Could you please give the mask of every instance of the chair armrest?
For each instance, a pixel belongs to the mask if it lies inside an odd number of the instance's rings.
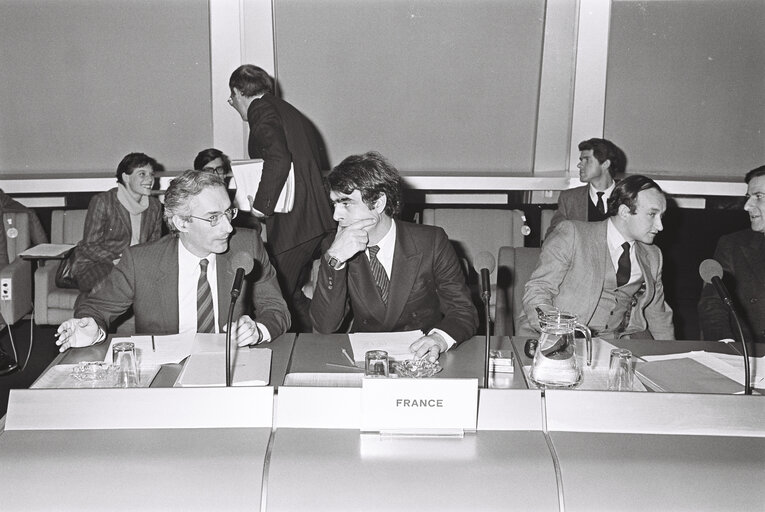
[[[31,262],[18,258],[1,270],[0,271],[0,282],[3,286],[3,294],[0,298],[0,311],[6,323],[11,324],[15,323],[25,315],[32,311],[32,299]],[[8,292],[11,296],[6,299]]]
[[[34,298],[35,312],[35,320],[38,325],[49,325],[48,316],[48,297],[51,292],[56,289],[55,281],[55,277],[59,262],[58,260],[49,260],[35,271],[34,278],[34,286],[35,294]]]

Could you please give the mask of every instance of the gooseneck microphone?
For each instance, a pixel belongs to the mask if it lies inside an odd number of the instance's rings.
[[[474,268],[478,269],[480,273],[481,293],[481,298],[484,305],[485,323],[486,327],[485,346],[484,383],[485,388],[489,389],[490,344],[490,336],[491,332],[490,325],[490,311],[489,307],[491,291],[490,284],[490,274],[494,269],[496,265],[494,257],[489,252],[483,251],[478,254],[474,260]]]
[[[727,307],[735,322],[741,343],[743,348],[744,368],[745,375],[744,392],[747,395],[752,395],[752,390],[750,384],[750,368],[748,350],[739,319],[730,295],[721,278],[723,274],[722,266],[715,259],[706,259],[701,264],[699,268],[699,273],[702,279],[706,283],[711,283],[715,288],[722,301]]]
[[[230,387],[232,383],[231,368],[231,334],[234,306],[241,292],[244,276],[250,273],[253,267],[253,257],[245,252],[239,252],[234,254],[231,261],[231,268],[235,270],[235,276],[230,294],[231,300],[229,307],[226,328],[226,348],[225,352],[226,370],[226,386]]]

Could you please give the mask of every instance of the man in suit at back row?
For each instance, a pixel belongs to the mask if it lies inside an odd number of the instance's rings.
[[[348,312],[353,314],[353,332],[386,332],[422,330],[424,334],[409,347],[415,355],[433,361],[452,346],[474,336],[478,323],[477,312],[472,302],[458,258],[442,228],[393,220],[401,208],[401,178],[397,170],[377,152],[346,157],[327,177],[330,187],[330,197],[334,205],[334,217],[338,222],[337,233],[326,241],[311,305],[311,316],[314,329],[321,333],[332,333],[340,329]]]
[[[156,241],[129,247],[101,286],[76,306],[74,318],[65,321],[59,326],[57,344],[62,352],[70,347],[86,346],[104,340],[110,323],[133,306],[137,334],[174,334],[186,332],[213,333],[225,332],[230,293],[237,267],[245,264],[239,259],[252,259],[255,267],[243,284],[240,301],[236,303],[233,318],[237,319],[231,339],[240,346],[262,343],[276,338],[289,328],[290,316],[278,285],[276,274],[258,234],[250,229],[238,228],[235,233],[230,223],[238,211],[232,206],[223,179],[216,174],[205,171],[187,171],[172,181],[165,195],[164,218],[172,233]]]
[[[601,221],[607,218],[607,205],[614,188],[614,178],[617,173],[623,173],[626,168],[626,157],[623,151],[609,140],[597,138],[592,138],[581,142],[578,146],[580,153],[578,168],[579,172],[579,178],[585,185],[560,192],[557,208],[545,235],[545,239],[549,236],[558,224],[565,220],[592,221]]]
[[[540,331],[537,307],[552,305],[561,311],[576,315],[580,322],[589,326],[593,334],[605,339],[628,337],[667,340],[675,339],[672,312],[665,300],[662,279],[663,258],[660,249],[653,245],[655,236],[663,229],[662,217],[666,209],[666,199],[660,187],[651,179],[637,174],[621,180],[615,187],[608,204],[609,219],[598,222],[563,221],[544,243],[538,264],[526,285],[523,300],[524,311],[520,318],[519,335],[533,336]]]

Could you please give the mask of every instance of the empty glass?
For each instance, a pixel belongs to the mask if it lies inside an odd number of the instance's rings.
[[[610,355],[610,359],[608,379],[608,389],[614,391],[629,391],[633,390],[634,372],[632,362],[632,355],[631,351],[624,349],[612,349]]]
[[[117,367],[117,387],[138,387],[139,383],[139,377],[135,346],[133,342],[121,342],[113,344],[112,351],[113,364]]]
[[[370,377],[388,377],[389,373],[389,360],[387,351],[377,350],[373,350],[371,351],[367,351],[365,355],[365,376]]]

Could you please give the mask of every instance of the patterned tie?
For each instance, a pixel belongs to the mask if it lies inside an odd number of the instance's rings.
[[[371,270],[382,299],[385,304],[387,304],[389,285],[389,278],[383,266],[377,258],[377,254],[380,250],[379,246],[369,246],[368,248],[370,256],[369,261]]]
[[[214,316],[212,295],[209,283],[207,279],[207,268],[209,261],[203,258],[200,262],[200,274],[197,287],[197,333],[214,333]]]
[[[606,212],[605,207],[603,199],[604,192],[596,192],[596,193],[598,197],[596,204],[596,208],[603,214],[607,213]]]
[[[630,248],[629,242],[624,242],[622,245],[623,251],[618,261],[617,280],[617,287],[620,287],[628,283],[631,273]]]

